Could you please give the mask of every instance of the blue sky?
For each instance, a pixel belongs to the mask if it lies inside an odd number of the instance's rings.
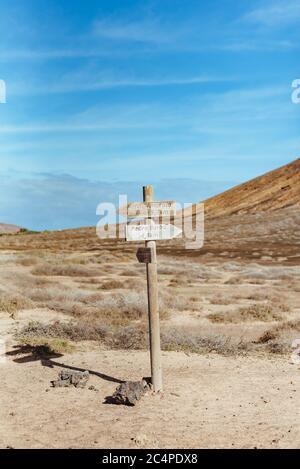
[[[158,197],[175,198],[183,202],[197,201],[295,159],[300,156],[299,118],[300,106],[291,103],[291,82],[300,77],[299,51],[300,47],[300,0],[212,0],[208,1],[192,0],[71,0],[0,0],[0,76],[7,84],[7,104],[0,104],[0,221],[20,224],[36,229],[73,227],[96,223],[95,207],[100,202],[114,200],[118,192],[125,191],[132,197],[139,197],[141,184],[155,183]]]

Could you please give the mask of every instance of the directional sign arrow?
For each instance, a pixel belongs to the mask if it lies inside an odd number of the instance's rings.
[[[126,241],[145,241],[166,240],[174,238],[178,236],[182,233],[182,230],[173,225],[169,224],[157,224],[135,225],[130,224],[126,226]]]
[[[119,214],[131,218],[135,218],[162,217],[167,217],[174,216],[176,212],[176,202],[172,201],[158,201],[156,202],[134,202],[120,208],[118,211]]]

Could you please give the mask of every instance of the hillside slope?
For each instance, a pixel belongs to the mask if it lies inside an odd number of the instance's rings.
[[[0,234],[14,234],[20,232],[21,228],[15,225],[7,224],[0,223]]]
[[[206,217],[213,218],[227,215],[238,214],[244,214],[271,211],[277,210],[283,208],[300,206],[300,158],[291,163],[233,188],[221,194],[206,200],[205,205]]]

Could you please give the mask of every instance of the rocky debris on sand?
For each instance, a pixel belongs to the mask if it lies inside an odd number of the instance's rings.
[[[128,381],[121,384],[116,390],[112,397],[106,399],[108,400],[106,401],[121,405],[134,406],[151,388],[148,381],[145,379],[137,382]]]
[[[94,385],[90,385],[92,386],[89,386],[88,390],[98,392],[98,390]]]
[[[55,387],[68,387],[73,386],[77,388],[84,388],[86,385],[89,379],[89,373],[88,371],[80,372],[81,371],[61,370],[58,376],[58,380],[52,381],[52,386]]]

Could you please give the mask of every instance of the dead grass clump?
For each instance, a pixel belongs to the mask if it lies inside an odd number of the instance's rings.
[[[75,301],[71,299],[66,298],[64,299],[54,299],[48,302],[47,303],[47,307],[51,310],[65,314],[69,316],[80,317],[88,316],[89,317],[96,317],[97,313],[96,309],[91,306],[86,305]]]
[[[57,284],[52,280],[48,278],[42,277],[37,277],[27,273],[15,273],[13,278],[7,278],[9,282],[13,282],[14,286],[18,287],[18,289],[24,289],[26,293],[28,289],[32,289],[42,287],[50,287],[54,285],[59,288],[65,288],[58,284]]]
[[[105,294],[101,292],[94,292],[96,293],[83,294],[75,296],[74,295],[74,299],[82,303],[87,305],[96,306],[100,304],[105,298]]]
[[[124,280],[122,288],[128,290],[135,290],[141,288],[146,288],[146,280],[144,280],[136,278],[132,279],[130,278],[125,280]]]
[[[172,329],[162,333],[162,349],[168,351],[181,351],[199,354],[214,352],[224,356],[242,354],[248,350],[251,345],[241,341],[236,343],[232,342],[231,338],[218,335],[200,336],[202,335],[191,334],[190,331],[184,331],[176,329]]]
[[[282,342],[280,342],[272,341],[267,344],[266,351],[272,354],[283,355],[285,355],[291,352],[291,349],[290,344]]]
[[[52,287],[50,288],[36,288],[29,290],[26,291],[28,297],[33,301],[40,304],[38,305],[40,306],[47,307],[47,303],[56,298],[62,299],[66,297],[66,293],[61,289],[56,287]]]
[[[80,318],[84,318],[90,320],[101,320],[103,324],[117,326],[127,325],[132,321],[142,320],[146,319],[147,304],[146,303],[146,295],[132,291],[124,293],[117,293],[109,295],[105,295],[100,292],[88,295],[63,296],[52,299],[46,303],[47,307],[52,310],[57,311]]]
[[[230,277],[229,279],[224,282],[224,284],[229,285],[235,285],[243,283],[243,280],[239,277]]]
[[[292,321],[287,321],[280,324],[266,331],[262,334],[257,341],[257,343],[266,343],[279,339],[279,338],[288,337],[291,339],[295,333],[298,335],[300,331],[300,320],[296,320]]]
[[[106,296],[99,304],[97,302],[97,307],[102,315],[106,315],[115,316],[121,315],[127,319],[134,320],[140,319],[144,316],[146,316],[147,308],[147,299],[145,294],[135,291],[129,291],[125,293],[117,293],[113,295]]]
[[[85,341],[95,341],[111,349],[126,350],[144,350],[148,348],[149,344],[147,327],[144,325],[133,325],[117,328],[105,327],[96,323],[91,324],[86,322],[74,322],[64,323],[57,321],[53,323],[45,325],[37,322],[31,322],[17,335],[17,339],[23,343],[28,344],[68,344],[68,341],[76,342]],[[181,351],[200,354],[214,352],[225,356],[243,354],[251,347],[251,344],[241,342],[233,343],[230,338],[217,335],[205,336],[196,335],[189,332],[176,329],[173,329],[162,332],[162,349],[165,351]],[[60,349],[62,353],[66,353],[64,349]]]
[[[270,299],[270,295],[267,293],[263,291],[253,291],[245,296],[245,299],[253,301],[266,301]]]
[[[144,350],[148,347],[149,341],[146,327],[140,326],[132,326],[132,325],[120,329],[116,331],[110,335],[109,341],[106,340],[107,344],[114,349],[129,350]]]
[[[9,314],[13,317],[15,316],[17,312],[23,309],[29,308],[33,306],[32,302],[27,298],[23,297],[20,295],[12,295],[0,293],[0,312],[3,312]]]
[[[97,278],[92,278],[92,277],[87,279],[83,279],[75,280],[75,281],[87,286],[91,285],[93,286],[98,285],[100,284],[100,280]],[[99,275],[100,277],[100,273],[99,271]]]
[[[243,308],[225,313],[212,313],[207,316],[210,321],[216,323],[232,323],[253,322],[258,321],[265,322],[278,321],[283,320],[283,316],[279,310],[274,308],[274,306],[269,304],[254,304],[249,307]]]
[[[103,290],[107,290],[120,289],[124,288],[124,282],[119,281],[114,279],[110,279],[101,285],[100,289]]]
[[[135,277],[140,275],[140,272],[136,269],[135,271],[132,267],[132,269],[128,268],[127,269],[122,271],[120,274],[121,276],[130,277]]]
[[[22,329],[16,337],[20,342],[26,344],[43,343],[43,344],[55,341],[70,341],[74,342],[89,341],[95,341],[112,349],[132,349],[136,350],[145,349],[148,345],[147,329],[143,326],[131,326],[115,328],[106,327],[97,323],[89,323],[85,321],[64,323],[57,321],[53,323],[45,325],[38,322],[32,322]]]
[[[276,333],[275,333],[271,330],[267,330],[269,331],[264,332],[262,336],[256,341],[256,343],[265,344],[276,339],[277,337]]]
[[[44,263],[39,265],[31,271],[33,275],[57,276],[76,277],[81,277],[81,276],[85,277],[89,276],[90,277],[96,277],[98,272],[96,268],[88,267],[82,265],[72,264],[67,264],[55,265],[47,263],[48,264]]]
[[[75,351],[75,346],[68,341],[69,340],[59,338],[49,339],[43,337],[35,336],[37,337],[27,338],[29,337],[20,338],[20,343],[31,349],[30,351],[36,355],[41,356],[54,356],[58,355],[69,354]]]
[[[214,305],[228,305],[232,303],[232,299],[227,297],[228,298],[224,298],[224,297],[220,295],[217,295],[210,298],[210,303]]]
[[[90,324],[85,321],[75,322],[69,322],[65,323],[60,321],[56,321],[49,324],[43,324],[39,322],[33,321],[23,328],[17,336],[18,339],[22,338],[31,339],[36,337],[68,339],[75,342],[84,341],[100,341],[109,334],[109,329],[97,324]]]
[[[16,337],[21,343],[34,346],[46,347],[57,353],[70,353],[74,348],[74,343],[85,341],[94,341],[110,349],[123,350],[146,350],[149,346],[148,329],[145,323],[117,327],[105,326],[97,321],[91,322],[79,320],[66,323],[58,321],[50,324],[42,324],[38,322],[31,322],[18,333]],[[208,335],[197,334],[188,330],[163,328],[161,336],[162,350],[167,351],[182,351],[186,353],[206,354],[215,353],[225,356],[237,356],[252,352],[278,354],[285,354],[291,352],[291,347],[288,341],[274,340],[275,335],[269,336],[269,340],[253,343],[214,334]]]
[[[19,265],[26,267],[36,266],[39,260],[37,257],[31,256],[27,256],[25,257],[19,258],[16,263]]]

